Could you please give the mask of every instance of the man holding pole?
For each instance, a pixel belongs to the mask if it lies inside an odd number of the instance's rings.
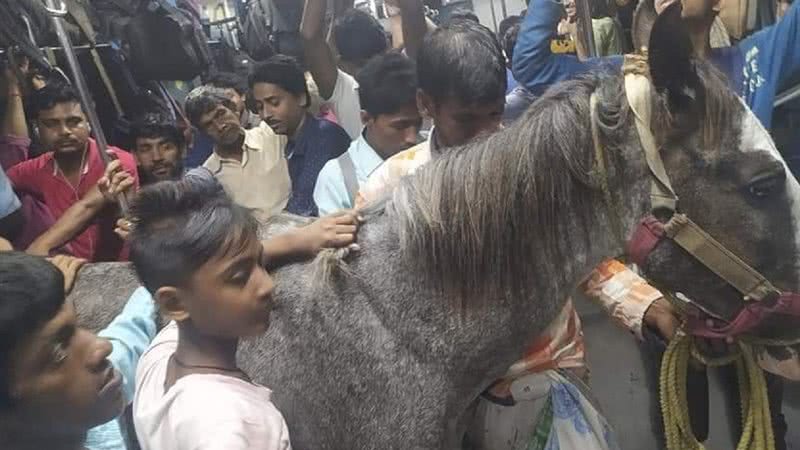
[[[43,244],[41,240],[35,247],[34,253],[48,253],[53,249],[61,247],[60,251],[91,261],[113,261],[125,259],[123,242],[114,232],[116,217],[115,198],[103,194],[97,182],[104,177],[105,167],[94,139],[90,137],[91,127],[88,122],[77,93],[69,86],[59,83],[53,83],[30,95],[31,114],[41,144],[47,152],[36,158],[27,160],[28,146],[16,146],[12,149],[7,148],[2,160],[8,165],[7,174],[15,190],[22,195],[28,195],[43,206],[56,223],[42,223],[29,216],[27,226],[55,230],[67,228],[75,230],[73,235]],[[110,147],[109,152],[115,159],[113,177],[130,179],[124,183],[127,187],[139,185],[134,157],[121,149]],[[103,203],[103,208],[93,209],[92,215],[83,215],[72,205],[85,203],[90,200]],[[13,114],[25,117],[21,105]]]

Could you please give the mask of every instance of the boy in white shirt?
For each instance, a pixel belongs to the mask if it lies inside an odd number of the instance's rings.
[[[255,383],[236,365],[236,351],[239,338],[261,334],[268,328],[272,299],[273,282],[264,267],[284,257],[314,255],[321,247],[349,245],[356,231],[355,218],[350,212],[328,220],[339,224],[351,222],[340,227],[329,227],[322,221],[262,243],[257,239],[257,223],[248,210],[232,202],[219,183],[209,176],[187,176],[182,181],[159,183],[141,191],[132,209],[134,227],[131,236],[131,258],[140,279],[153,296],[162,314],[172,321],[156,338],[140,360],[137,372],[133,416],[138,439],[144,450],[252,449],[283,450],[291,448],[287,426],[281,414],[270,400],[271,390]]]

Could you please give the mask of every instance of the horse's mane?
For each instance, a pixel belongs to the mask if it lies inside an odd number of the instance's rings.
[[[589,126],[589,95],[601,82],[595,77],[560,84],[536,101],[522,117],[509,128],[459,148],[449,150],[403,181],[386,207],[390,220],[397,220],[401,245],[410,261],[422,268],[444,290],[447,297],[462,300],[467,308],[470,303],[501,297],[505,293],[529,293],[528,287],[558,275],[559,264],[582,236],[569,236],[568,226],[589,224],[596,192],[592,187],[591,130]],[[579,212],[578,217],[561,213],[566,207]],[[545,255],[546,261],[534,260],[533,255]],[[533,279],[531,273],[541,274]]]
[[[408,177],[384,200],[371,205],[364,212],[369,221],[380,215],[387,215],[399,232],[400,246],[410,267],[447,296],[458,301],[462,310],[476,303],[511,295],[530,295],[535,287],[564,277],[563,266],[578,250],[588,248],[597,205],[603,199],[593,174],[594,161],[590,122],[589,97],[595,90],[599,95],[598,109],[601,140],[607,151],[612,176],[625,177],[622,165],[624,146],[640,145],[631,139],[632,123],[621,77],[598,73],[556,85],[534,102],[526,113],[510,127],[461,147],[448,150]],[[703,123],[702,132],[718,144],[721,124],[730,125],[736,107],[741,107],[734,94],[726,89],[724,78],[712,68],[702,65],[697,71],[706,86],[704,115],[711,119]],[[347,268],[341,252],[327,252],[317,258],[317,267],[325,277]],[[665,96],[654,97],[654,120],[674,131],[687,125],[667,113]],[[665,133],[665,140],[676,138],[676,134]],[[698,131],[696,126],[685,133]],[[535,254],[545,260],[534,260]]]
[[[598,106],[601,140],[611,161],[611,176],[625,177],[623,147],[634,145],[632,119],[624,92],[622,77],[599,73],[555,86],[533,104],[523,116],[509,128],[459,148],[449,150],[403,181],[386,206],[386,213],[397,222],[401,245],[410,261],[444,290],[447,297],[460,299],[466,308],[471,303],[502,297],[504,293],[530,295],[533,288],[563,277],[563,264],[573,259],[577,250],[589,248],[590,233],[602,196],[593,173],[594,161],[590,121],[589,98],[595,90],[599,95]],[[654,120],[674,132],[664,134],[663,142],[700,131],[707,148],[718,148],[723,129],[730,127],[735,113],[742,107],[721,74],[703,63],[696,70],[704,86],[704,110],[695,119],[706,116],[699,131],[695,121],[688,130],[686,120],[679,120],[667,112],[665,95],[654,96]],[[545,260],[535,260],[533,255],[541,256]]]

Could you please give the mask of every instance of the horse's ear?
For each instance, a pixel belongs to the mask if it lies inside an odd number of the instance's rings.
[[[654,85],[659,92],[666,93],[669,101],[670,108],[675,112],[685,112],[691,110],[701,95],[702,85],[696,69],[692,44],[688,30],[681,16],[682,12],[681,2],[675,2],[661,13],[654,23],[650,36],[648,54],[651,77]]]

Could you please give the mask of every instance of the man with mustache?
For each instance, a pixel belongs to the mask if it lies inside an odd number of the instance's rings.
[[[186,152],[186,144],[183,132],[171,121],[156,114],[148,114],[134,124],[131,134],[135,142],[133,154],[136,160],[142,186],[160,181],[177,180],[183,175],[184,170],[183,159]]]
[[[254,67],[249,79],[249,85],[255,106],[260,117],[276,134],[287,136],[287,141],[284,151],[292,184],[292,193],[286,208],[289,212],[304,216],[318,216],[319,212],[314,200],[314,191],[319,173],[328,161],[338,157],[346,151],[350,144],[350,138],[343,128],[332,122],[314,117],[308,110],[310,103],[310,97],[303,72],[294,59],[288,56],[276,55]]]
[[[126,250],[121,239],[113,232],[117,214],[114,194],[103,192],[98,184],[106,171],[96,142],[90,136],[91,129],[76,92],[70,86],[60,83],[52,83],[32,93],[29,100],[31,116],[42,148],[48,151],[40,156],[14,165],[7,170],[8,177],[18,194],[30,196],[53,217],[57,225],[76,230],[69,238],[52,247],[47,247],[36,253],[49,253],[51,249],[58,247],[60,252],[91,261],[114,261],[127,259]],[[138,176],[133,156],[119,148],[109,147],[109,152],[115,160],[113,177],[129,179],[124,183],[127,188],[138,186]],[[92,214],[63,216],[72,206],[90,198],[102,202],[101,207],[92,209]],[[27,159],[30,140],[26,140],[26,144],[13,154],[3,155],[3,161],[10,166],[16,161]],[[38,215],[27,217],[26,227],[48,228],[52,224],[36,223]],[[80,216],[80,223],[64,224],[64,220],[74,222]],[[21,108],[16,112],[24,117],[24,113]]]
[[[247,130],[241,126],[235,105],[222,89],[202,85],[190,92],[185,101],[185,110],[191,124],[197,129],[207,134],[214,142],[213,154],[203,164],[223,186],[228,194],[237,203],[252,210],[257,219],[262,222],[286,208],[291,192],[291,182],[286,160],[282,154],[286,141],[286,137],[277,135],[263,122],[257,127]]]

